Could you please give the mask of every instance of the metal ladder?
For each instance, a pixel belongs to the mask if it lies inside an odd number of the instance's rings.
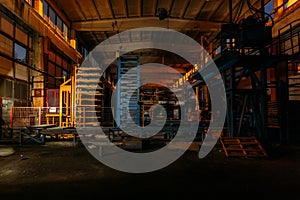
[[[139,56],[133,55],[123,55],[118,57],[118,76],[116,100],[117,107],[116,112],[116,120],[117,124],[121,125],[125,125],[125,120],[132,118],[134,124],[140,125],[140,107],[138,103],[139,99],[139,95],[140,79],[140,61]],[[127,72],[136,67],[136,70],[132,73],[126,74]],[[126,104],[129,103],[128,108],[127,108]],[[125,101],[130,99],[128,103]],[[127,121],[126,125],[128,125]]]

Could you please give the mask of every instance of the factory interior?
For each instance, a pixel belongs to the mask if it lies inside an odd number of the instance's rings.
[[[297,194],[300,180],[300,133],[298,113],[300,109],[300,1],[296,0],[58,0],[0,0],[0,199],[13,199],[20,197],[46,199],[82,199],[86,197],[157,198],[190,198],[209,197],[252,198],[290,197]],[[173,143],[181,129],[187,123],[193,124],[189,131],[195,132],[183,155],[171,164],[147,173],[126,173],[98,161],[92,153],[98,147],[95,141],[99,139],[99,128],[103,131],[102,137],[108,143],[133,154],[155,152]],[[218,83],[224,87],[224,96],[220,95],[218,101],[224,102],[224,121],[217,129],[218,135],[212,138],[209,131],[214,121],[215,96],[204,72],[214,66],[218,69]],[[170,45],[174,31],[199,44],[199,50],[187,44],[180,47],[183,54],[196,59],[194,63],[182,55],[176,55],[177,50],[153,48],[150,44],[159,43],[157,37],[166,38],[161,42]],[[147,131],[152,123],[163,123],[160,129],[149,137],[137,137],[126,126],[143,128]],[[206,138],[216,141],[204,159],[197,157],[201,147],[206,145]],[[100,55],[103,43],[107,54]],[[151,78],[156,78],[151,82],[145,82]],[[106,51],[111,51],[113,59]]]

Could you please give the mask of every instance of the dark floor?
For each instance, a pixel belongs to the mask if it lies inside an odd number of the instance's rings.
[[[159,199],[163,198],[174,199],[195,199],[208,198],[213,199],[217,198],[244,199],[266,199],[298,197],[300,189],[300,147],[294,146],[273,146],[268,148],[269,158],[254,158],[250,159],[242,158],[226,158],[224,153],[218,144],[206,158],[199,160],[196,151],[189,151],[174,163],[163,169],[154,172],[142,174],[132,174],[116,171],[102,164],[90,155],[83,146],[77,146],[47,143],[46,145],[12,145],[15,151],[12,155],[0,158],[0,200],[21,198],[26,199],[101,199],[105,198],[126,199]]]

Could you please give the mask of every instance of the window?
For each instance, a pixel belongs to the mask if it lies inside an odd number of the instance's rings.
[[[87,50],[78,39],[77,37],[76,40],[77,50],[83,57],[84,58],[88,55],[88,51]]]
[[[14,98],[18,99],[27,100],[27,96],[28,92],[27,90],[27,86],[26,84],[20,83],[15,82],[14,87]]]
[[[4,96],[6,87],[5,86],[5,79],[2,79],[0,76],[0,96]]]
[[[221,53],[221,46],[218,46],[216,50],[218,55],[219,54]]]
[[[55,11],[46,1],[47,0],[43,0],[43,11],[44,17],[48,17],[50,20],[50,24],[54,27],[56,26],[61,32],[63,36],[67,41],[70,36],[70,31],[68,27],[63,21],[61,17],[59,16],[58,15]]]
[[[56,23],[56,14],[52,8],[50,6],[49,9],[49,16],[50,20],[53,24],[54,26]]]
[[[34,7],[35,1],[36,0],[30,0],[29,2],[32,7]]]
[[[63,31],[63,24],[61,19],[58,15],[57,17],[56,21],[57,20],[56,24],[58,28],[62,33]]]
[[[68,33],[68,29],[67,25],[63,23],[63,36],[67,39],[69,37]]]
[[[12,97],[12,81],[5,79],[0,77],[0,96],[5,97]]]
[[[22,62],[26,63],[27,61],[27,49],[20,45],[16,43],[14,45],[14,58]]]
[[[65,70],[62,71],[62,76],[66,78],[64,79],[68,79],[69,77],[68,76],[68,72]]]
[[[43,3],[43,12],[44,16],[48,16],[49,15],[48,10],[48,3],[44,0]]]
[[[265,6],[265,11],[266,13],[271,15],[272,18],[274,18],[274,14],[272,12],[274,8],[274,0],[272,0],[267,4]],[[270,17],[269,15],[268,17]]]

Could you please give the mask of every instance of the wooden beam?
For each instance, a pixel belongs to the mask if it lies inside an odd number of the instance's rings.
[[[181,13],[180,18],[183,19],[189,6],[190,6],[191,0],[187,0],[189,1],[185,1],[185,4],[183,8]]]
[[[101,20],[101,17],[100,12],[96,3],[95,0],[92,0],[94,6],[97,12],[98,19]]]
[[[107,1],[109,8],[110,11],[113,19],[115,19],[115,15],[113,9],[112,4],[110,0],[107,0]]]
[[[144,17],[140,18],[117,19],[119,29],[119,31],[124,31],[130,29],[146,27],[156,27],[167,28],[179,31],[195,30],[195,27],[198,27],[199,31],[204,32],[219,31],[221,27],[221,22],[215,22],[195,20],[182,19],[174,18],[170,18],[167,20],[160,20],[156,17]],[[109,20],[99,20],[81,21],[73,22],[73,28],[77,31],[112,31],[112,24],[117,20],[111,19]]]
[[[174,6],[175,0],[172,0],[171,2],[170,9],[168,13],[168,16],[171,16],[172,11]]]
[[[86,16],[78,2],[78,0],[75,0],[75,3],[78,8],[80,11],[85,20],[87,19]]]
[[[128,18],[128,7],[127,2],[128,4],[127,0],[124,0],[124,10],[126,18]]]
[[[221,2],[220,0],[219,5],[217,5],[216,9],[209,14],[207,18],[210,22],[211,20],[211,19],[219,10],[222,6],[224,2],[222,0]]]
[[[143,0],[139,0],[138,6],[139,10],[139,16],[142,17],[143,15]]]
[[[205,0],[201,7],[200,6],[196,16],[195,15],[194,20],[198,20],[197,19],[201,13],[205,6],[207,2]]]
[[[153,3],[153,17],[155,17],[157,12],[158,6],[158,0],[154,0]]]

